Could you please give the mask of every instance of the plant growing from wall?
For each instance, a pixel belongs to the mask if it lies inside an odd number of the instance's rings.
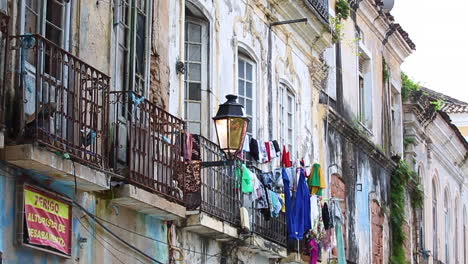
[[[410,144],[414,144],[416,141],[417,140],[413,137],[405,137],[403,141],[405,151]]]
[[[345,0],[337,0],[335,6],[335,8],[336,16],[330,19],[331,24],[333,28],[333,37],[332,39],[334,43],[336,43],[342,40],[344,35],[342,31],[343,27],[342,20],[346,20],[349,16],[350,12],[350,8],[349,3]]]
[[[392,248],[390,258],[390,263],[395,264],[407,263],[405,256],[404,241],[405,243],[406,237],[403,228],[406,216],[405,211],[405,199],[408,185],[416,186],[410,192],[411,205],[415,208],[421,208],[423,204],[424,193],[420,183],[419,177],[404,160],[400,160],[397,166],[392,173],[390,188],[390,225],[392,236]]]
[[[434,106],[434,110],[438,111],[441,110],[445,103],[443,100],[439,99],[440,100],[433,101],[430,103]]]
[[[402,100],[405,101],[409,99],[412,92],[421,90],[421,88],[420,84],[410,79],[407,74],[406,74],[402,72],[401,74],[402,84],[402,88],[401,92]]]

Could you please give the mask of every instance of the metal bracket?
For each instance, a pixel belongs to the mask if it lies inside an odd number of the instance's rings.
[[[218,167],[227,166],[231,166],[235,165],[235,161],[233,160],[225,160],[221,161],[213,161],[201,162],[201,166],[204,168],[211,167]]]

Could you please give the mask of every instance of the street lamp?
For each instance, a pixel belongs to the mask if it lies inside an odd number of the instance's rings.
[[[227,101],[219,106],[218,112],[215,117],[213,117],[219,145],[225,154],[228,160],[232,161],[242,149],[248,126],[249,120],[244,114],[243,106],[237,102],[237,95],[227,95],[226,97]]]

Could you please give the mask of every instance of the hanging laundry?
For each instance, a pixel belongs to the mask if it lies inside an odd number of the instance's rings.
[[[315,264],[318,262],[319,256],[319,246],[316,240],[315,239],[311,239],[309,243],[310,251],[310,264]]]
[[[272,159],[272,153],[269,151],[271,151],[270,146],[270,142],[265,142],[265,147],[267,155],[267,160],[269,163]]]
[[[334,228],[330,228],[329,230],[326,230],[325,235],[321,241],[321,243],[323,247],[324,250],[328,252],[329,251],[335,247],[335,232]]]
[[[271,204],[268,190],[265,185],[264,187],[263,185],[264,192],[266,196],[267,206],[268,207],[260,209],[260,212],[263,216],[265,221],[269,221],[271,218],[271,212],[272,204]]]
[[[311,194],[315,194],[321,196],[322,196],[322,190],[326,188],[326,184],[322,170],[319,164],[315,163],[313,166],[312,174],[308,179],[308,186],[309,186],[311,190]]]
[[[273,218],[277,218],[278,217],[281,210],[282,205],[278,194],[270,190],[268,190],[268,194],[270,199],[271,209],[271,215]]]
[[[244,193],[252,193],[254,190],[252,178],[252,172],[247,168],[245,164],[242,164],[241,167],[236,169],[237,179],[240,179],[241,181],[241,191]]]
[[[281,151],[280,147],[277,141],[278,140],[274,140],[272,141],[275,152],[275,157],[280,157]]]
[[[338,253],[338,264],[346,264],[346,259],[344,245],[344,241],[342,229],[342,225],[344,220],[339,204],[337,204],[331,208],[333,208],[331,215],[334,219],[335,225],[335,229],[336,241]],[[334,201],[335,204],[338,201]]]
[[[262,173],[262,179],[261,177],[262,183],[267,189],[272,189],[274,185],[273,176],[274,175],[270,172],[264,172],[266,173]]]
[[[273,178],[274,186],[277,190],[278,189],[282,190],[284,186],[282,178],[282,169],[280,168],[278,168],[274,170],[273,173],[272,180]]]
[[[327,203],[324,203],[323,207],[322,208],[322,220],[324,224],[325,230],[329,230],[331,228],[330,223],[330,214]]]
[[[269,205],[268,204],[267,197],[264,186],[263,185],[258,177],[260,176],[256,175],[256,186],[253,188],[255,189],[254,192],[256,193],[256,197],[258,197],[254,200],[255,202],[255,208],[259,209],[263,209],[268,208]]]
[[[286,212],[288,232],[288,237],[293,240],[299,240],[303,239],[304,235],[307,231],[311,229],[310,212],[310,196],[305,179],[304,172],[305,171],[301,170],[300,177],[296,194],[295,199],[292,199],[291,194],[289,187],[290,182],[285,169],[283,169],[283,176],[284,190],[286,201]]]
[[[288,168],[288,167],[292,167],[292,161],[291,163],[290,153],[286,150],[286,146],[283,146],[283,150],[282,163],[281,161],[282,166]]]
[[[285,213],[286,211],[285,201],[285,197],[284,193],[281,193],[280,196],[282,203],[282,205],[281,212]]]
[[[246,135],[246,138],[245,138],[242,150],[244,152],[250,152],[250,142],[249,137],[250,136]]]
[[[263,142],[258,142],[259,148],[259,162],[261,163],[265,163],[269,161],[265,143]]]
[[[198,135],[192,135],[192,154],[191,156],[192,160],[201,160],[200,149],[200,141]]]
[[[316,195],[311,195],[310,200],[311,208],[311,212],[310,216],[311,220],[311,229],[315,229],[316,225],[317,227],[317,223],[319,220],[319,211],[318,200]]]
[[[192,134],[187,132],[187,133],[184,134],[184,138],[183,153],[184,160],[189,161],[192,159],[192,153],[193,143]]]
[[[269,151],[271,156],[271,160],[275,159],[277,156],[276,157],[276,152],[274,147],[273,142],[269,142]]]
[[[255,161],[259,161],[259,155],[260,149],[259,151],[258,141],[256,139],[252,138],[250,140],[250,144],[249,146],[250,150],[250,154]]]

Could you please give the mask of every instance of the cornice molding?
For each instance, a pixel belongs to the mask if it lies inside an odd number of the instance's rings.
[[[340,115],[333,109],[329,108],[328,124],[335,129],[342,135],[357,147],[361,149],[365,152],[375,161],[385,169],[391,171],[396,168],[396,163],[377,148],[370,140],[363,136],[354,128]]]

